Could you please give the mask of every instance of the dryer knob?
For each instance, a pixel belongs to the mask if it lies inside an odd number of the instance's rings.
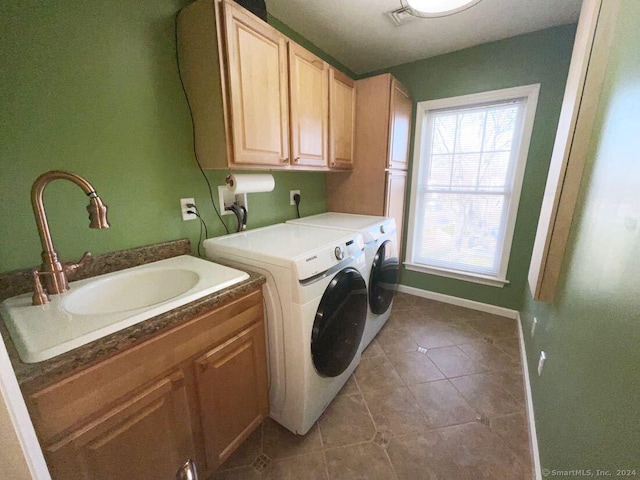
[[[382,226],[381,224],[380,229],[381,234],[385,234],[386,232],[385,233],[385,228],[383,224]]]
[[[338,246],[336,247],[335,248],[334,253],[337,260],[342,260],[344,257],[344,252],[342,248],[343,247]]]

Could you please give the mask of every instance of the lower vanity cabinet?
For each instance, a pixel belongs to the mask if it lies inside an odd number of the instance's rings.
[[[184,376],[177,371],[172,375],[162,378],[147,388],[120,403],[102,415],[68,434],[59,441],[45,448],[45,454],[47,458],[52,478],[94,480],[147,479],[173,479],[177,469],[187,459],[194,457],[193,433],[188,422],[189,412]]]
[[[173,479],[178,469],[189,459],[195,460],[201,477],[206,479],[260,424],[268,413],[268,395],[262,293],[259,287],[254,291],[223,306],[206,312],[109,358],[46,386],[23,385],[26,401],[53,480]]]
[[[230,340],[206,353],[196,360],[196,379],[208,470],[215,469],[257,428],[268,413],[268,407],[265,345],[263,327],[261,323],[252,326]]]

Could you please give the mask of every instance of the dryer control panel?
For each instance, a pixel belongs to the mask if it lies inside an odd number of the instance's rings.
[[[344,241],[335,243],[309,253],[295,261],[298,280],[304,280],[319,275],[341,263],[346,262],[352,257],[357,256],[364,248],[364,241],[362,235],[358,233],[352,233],[346,237]]]
[[[379,240],[381,237],[386,236],[392,235],[396,230],[395,218],[387,217],[381,222],[374,224],[370,226],[365,230],[363,230],[365,244]]]

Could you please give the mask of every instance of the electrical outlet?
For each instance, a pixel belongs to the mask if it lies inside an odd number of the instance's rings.
[[[295,193],[296,194],[300,195],[300,190],[290,190],[290,205],[296,205],[294,198]]]
[[[233,195],[230,188],[227,186],[218,186],[218,197],[220,208],[220,215],[233,215],[232,211],[227,209],[234,203],[245,207],[248,212],[248,207],[247,194],[241,194]]]
[[[534,317],[532,322],[531,331],[531,337],[533,338],[535,334],[535,331],[537,327],[538,322],[536,317]]]
[[[188,210],[191,210],[191,208],[187,207],[187,204],[191,204],[195,205],[195,201],[194,198],[181,198],[180,201],[182,217],[183,221],[192,220],[198,219],[197,218],[197,216],[193,213],[187,213]]]
[[[537,368],[538,376],[540,376],[542,375],[542,371],[546,360],[546,355],[544,351],[541,351],[538,366]]]

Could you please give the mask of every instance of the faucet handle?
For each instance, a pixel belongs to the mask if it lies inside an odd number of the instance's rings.
[[[65,274],[69,275],[74,273],[75,271],[84,266],[93,258],[91,253],[87,251],[83,255],[79,262],[76,263],[64,264],[64,268]]]
[[[41,272],[36,269],[32,270],[32,274],[34,281],[34,292],[32,296],[32,305],[43,305],[49,303],[50,299],[48,295],[45,291],[43,287],[42,283],[40,279]],[[42,272],[45,274],[48,272]]]

